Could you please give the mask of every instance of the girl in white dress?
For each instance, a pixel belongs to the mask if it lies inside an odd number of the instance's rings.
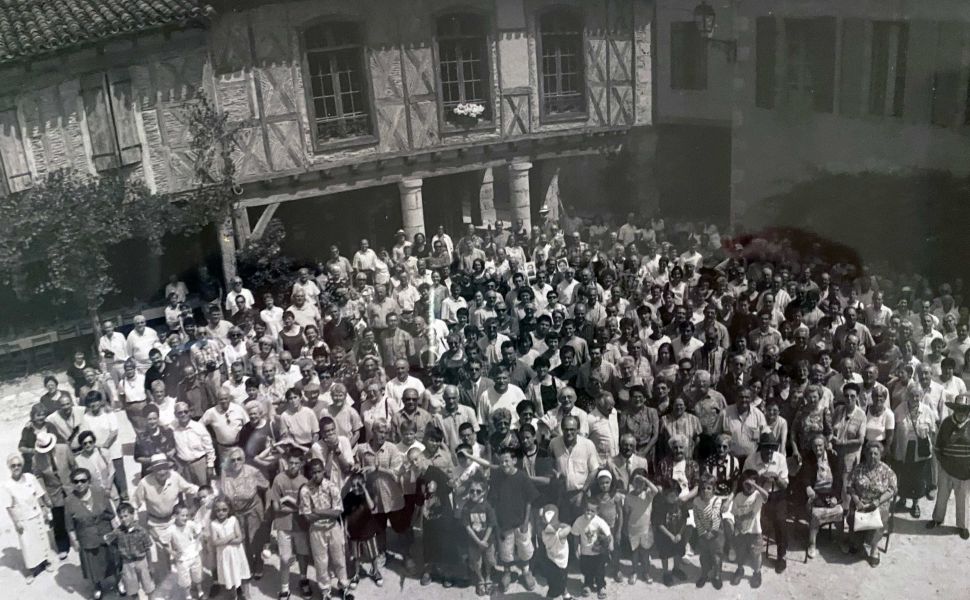
[[[251,576],[250,570],[243,544],[244,538],[241,527],[236,517],[232,515],[228,500],[224,498],[218,498],[213,502],[212,515],[212,520],[210,524],[210,542],[214,548],[219,583],[229,591],[235,589],[237,598],[249,598],[249,580]]]

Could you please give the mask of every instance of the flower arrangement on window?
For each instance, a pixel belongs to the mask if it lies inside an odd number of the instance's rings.
[[[458,124],[468,126],[472,126],[477,125],[485,111],[485,106],[481,104],[472,102],[458,104],[452,109],[453,121]]]

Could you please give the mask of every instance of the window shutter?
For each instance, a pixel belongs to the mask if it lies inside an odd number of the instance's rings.
[[[867,27],[864,19],[848,18],[843,20],[842,41],[841,72],[839,111],[842,116],[856,117],[862,114],[865,91],[867,87],[866,82]]]
[[[776,77],[777,29],[775,17],[758,17],[756,21],[756,106],[769,109],[774,108],[776,92]]]
[[[119,167],[119,161],[111,110],[104,74],[97,74],[81,77],[81,91],[84,107],[87,126],[92,148],[92,157],[97,172]]]
[[[10,108],[0,111],[0,158],[3,164],[3,173],[4,193],[12,193],[21,191],[30,187],[32,183],[32,177],[28,164],[16,108]]]
[[[111,106],[113,113],[121,166],[126,166],[142,162],[142,148],[135,115],[135,99],[133,95],[130,74],[128,69],[112,71],[109,75],[109,84],[111,96]]]

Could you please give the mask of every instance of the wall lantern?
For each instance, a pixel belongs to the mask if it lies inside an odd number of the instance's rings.
[[[728,61],[732,63],[736,60],[737,52],[737,44],[736,40],[717,39],[713,37],[716,24],[716,13],[714,8],[704,0],[693,10],[693,18],[698,34],[710,44],[723,48],[726,54]]]

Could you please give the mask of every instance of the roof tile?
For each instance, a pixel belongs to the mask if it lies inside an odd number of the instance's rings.
[[[0,0],[0,63],[7,63],[36,57],[107,39],[115,36],[142,32],[190,21],[205,20],[213,11],[205,0]]]

